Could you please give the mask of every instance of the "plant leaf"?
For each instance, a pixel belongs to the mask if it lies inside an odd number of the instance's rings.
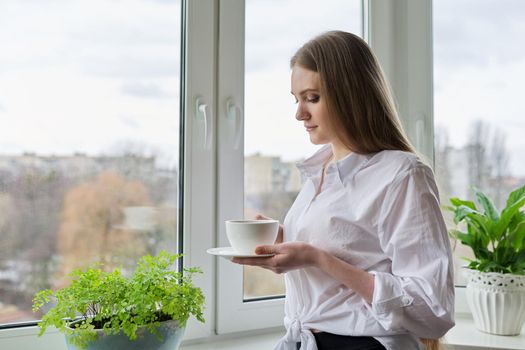
[[[517,226],[523,222],[525,222],[525,212],[521,211],[518,211],[512,218],[510,223],[509,226],[510,231],[513,231],[516,227]]]
[[[515,214],[519,212],[520,208],[525,204],[525,194],[522,197],[512,204],[503,209],[501,213],[500,219],[496,225],[495,232],[504,232],[509,226]]]
[[[463,205],[462,205],[456,209],[455,216],[454,221],[455,219],[456,224],[464,220],[469,224],[473,225],[475,229],[477,229],[481,235],[485,235],[487,238],[491,239],[492,237],[491,233],[493,224],[486,216],[479,212]]]
[[[463,204],[457,207],[456,207],[455,211],[454,222],[457,224],[463,220],[464,218],[470,214],[473,214],[482,215],[480,212],[467,206]]]
[[[450,198],[450,202],[456,207],[458,207],[462,205],[469,207],[470,209],[477,210],[475,203],[471,201],[464,200],[458,199],[460,198],[452,197],[454,198]]]
[[[525,221],[523,221],[515,227],[515,228],[509,235],[509,240],[511,240],[516,250],[519,251],[523,248],[525,248]]]
[[[478,190],[476,190],[476,196],[478,200],[478,201],[482,206],[484,209],[486,215],[493,221],[498,221],[499,219],[499,215],[497,210],[493,203],[482,191]]]
[[[511,192],[508,198],[507,202],[506,207],[512,206],[514,203],[518,202],[521,198],[525,196],[525,185],[523,185],[523,186]]]
[[[472,247],[475,243],[473,237],[470,235],[461,231],[457,230],[450,230],[449,234],[454,238],[462,242],[462,244]]]

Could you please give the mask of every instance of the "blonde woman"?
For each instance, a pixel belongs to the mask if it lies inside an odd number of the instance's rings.
[[[273,257],[233,259],[236,263],[263,267],[278,273],[285,273],[286,290],[285,317],[286,334],[275,347],[279,350],[368,349],[408,350],[437,348],[438,340],[453,326],[454,287],[451,251],[443,218],[440,209],[437,189],[431,169],[419,159],[401,127],[389,88],[377,60],[366,43],[360,38],[350,33],[335,31],[318,36],[301,47],[291,60],[291,91],[297,102],[296,119],[301,122],[312,143],[325,146],[298,166],[304,180],[303,187],[289,211],[274,245],[257,247],[257,254],[273,253]]]

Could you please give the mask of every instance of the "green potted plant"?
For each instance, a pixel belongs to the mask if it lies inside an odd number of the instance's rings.
[[[525,214],[522,208],[525,203],[525,185],[511,192],[503,209],[498,211],[490,198],[480,191],[475,189],[476,199],[481,206],[479,210],[474,202],[455,198],[450,199],[452,206],[447,208],[454,212],[454,220],[456,224],[465,223],[464,230],[453,229],[449,231],[451,236],[471,248],[474,254],[474,259],[465,259],[470,262],[466,268],[467,276],[467,285],[466,289],[467,301],[472,312],[475,325],[479,330],[489,333],[503,335],[519,335],[525,320]]]
[[[201,271],[196,268],[184,269],[183,273],[173,270],[173,265],[180,256],[163,251],[155,256],[143,256],[138,262],[138,266],[130,277],[124,277],[120,268],[106,273],[98,266],[93,266],[86,269],[77,269],[71,274],[72,280],[68,286],[54,292],[48,289],[38,292],[33,299],[33,310],[37,311],[53,299],[57,302],[42,318],[39,324],[41,336],[50,325],[55,327],[65,334],[68,349],[177,349],[182,339],[187,320],[191,314],[203,323],[204,296],[200,288],[193,286],[192,275]]]

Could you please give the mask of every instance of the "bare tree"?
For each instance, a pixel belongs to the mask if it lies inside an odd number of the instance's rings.
[[[504,186],[504,179],[508,174],[508,152],[505,143],[505,133],[500,130],[481,120],[477,120],[473,122],[470,136],[470,141],[467,147],[468,151],[468,167],[470,182],[471,185],[481,189],[490,195],[494,200],[496,205],[501,206],[503,199],[503,193],[507,192]]]
[[[481,120],[477,120],[473,122],[469,138],[470,141],[467,147],[468,157],[468,163],[469,181],[470,185],[482,189],[486,188],[487,182],[490,172],[487,156],[487,143],[490,131],[490,126]]]
[[[496,129],[493,134],[491,141],[490,156],[490,161],[492,165],[492,184],[494,199],[497,206],[503,206],[504,194],[506,191],[504,184],[504,178],[508,173],[508,162],[509,158],[507,149],[506,148],[506,142],[505,133],[500,130]]]
[[[436,127],[434,140],[435,146],[435,172],[441,198],[448,198],[452,196],[451,173],[449,156],[450,158],[451,147],[449,141],[449,136],[447,128],[443,126]]]

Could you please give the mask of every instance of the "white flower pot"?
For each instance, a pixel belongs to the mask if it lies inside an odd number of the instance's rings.
[[[467,273],[468,281],[466,289],[467,301],[473,316],[475,326],[481,331],[492,334],[503,335],[519,335],[525,321],[525,276],[519,275],[495,273],[486,273],[473,270],[467,269]]]

